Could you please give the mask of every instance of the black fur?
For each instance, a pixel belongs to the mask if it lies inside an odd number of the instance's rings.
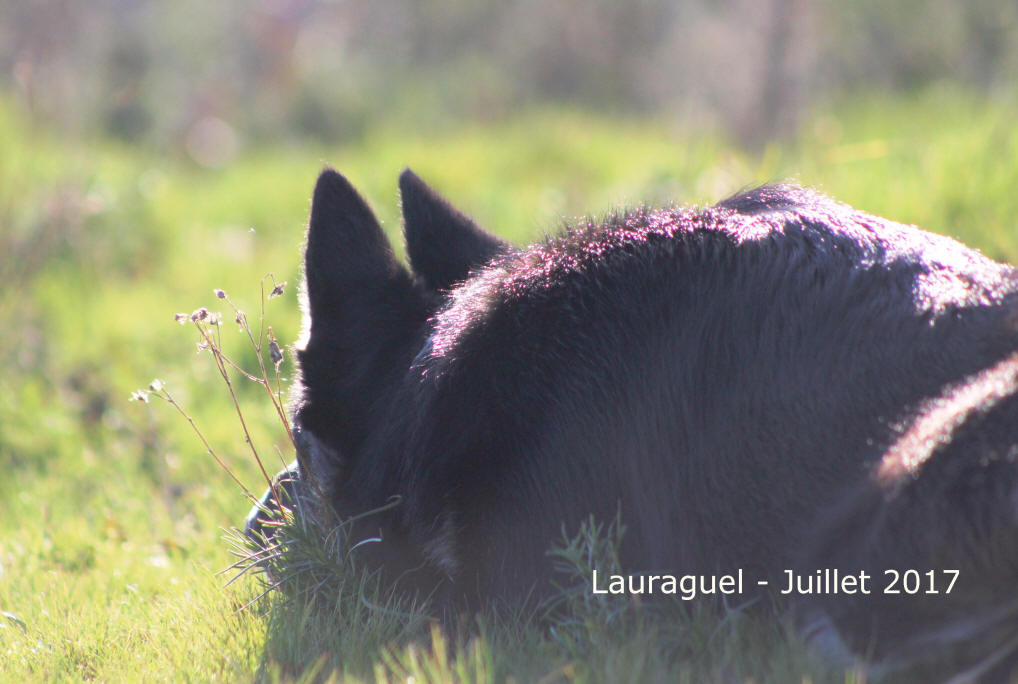
[[[384,542],[364,547],[392,577],[427,591],[439,582],[450,605],[471,606],[498,599],[516,603],[549,590],[548,546],[590,514],[608,520],[619,510],[627,528],[621,562],[628,572],[724,574],[742,567],[748,577],[778,582],[784,569],[802,562],[802,547],[839,492],[864,482],[924,400],[1018,350],[1015,271],[951,240],[860,212],[802,188],[775,185],[738,195],[710,208],[637,211],[579,225],[561,236],[518,252],[479,229],[407,171],[400,179],[412,276],[397,262],[364,202],[341,176],[327,169],[315,191],[305,259],[310,336],[300,355],[301,371],[294,412],[299,431],[314,436],[301,461],[327,483],[330,502],[341,517],[355,515],[401,496],[401,505],[362,521],[358,535],[380,534]]]
[[[302,390],[296,412],[302,424],[314,424],[315,434],[345,458],[356,454],[368,434],[370,417],[377,414],[381,387],[397,382],[399,354],[412,346],[418,328],[424,324],[429,314],[424,297],[405,268],[397,262],[389,244],[367,204],[341,175],[329,169],[322,173],[316,185],[307,238],[305,266],[305,288],[310,321],[306,344],[297,352],[302,369]]]
[[[453,208],[409,169],[404,169],[399,179],[402,208],[406,229],[404,234],[408,259],[413,270],[422,280],[426,287],[435,290],[445,290],[465,280],[471,271],[482,267],[495,256],[513,250],[510,245],[480,228],[470,218]]]
[[[807,632],[827,629],[819,636],[829,638],[832,627],[847,647],[893,666],[931,663],[942,669],[945,654],[980,681],[1014,681],[1008,677],[1018,673],[1018,489],[1018,353],[946,389],[940,395],[922,403],[901,429],[901,436],[863,480],[850,484],[821,518],[803,565],[807,567],[836,567],[867,571],[874,579],[874,592],[847,600],[844,596],[822,595],[800,609],[797,617]],[[895,578],[886,571],[901,573],[918,569],[918,595],[906,592],[903,580],[896,583],[899,594],[878,591]],[[950,593],[951,577],[945,568],[959,571]]]

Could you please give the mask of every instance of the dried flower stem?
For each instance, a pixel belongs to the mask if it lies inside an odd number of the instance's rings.
[[[238,398],[228,370],[227,363],[234,368],[238,367],[225,354],[222,350],[221,340],[218,326],[215,327],[215,339],[210,335],[208,327],[203,325],[201,321],[195,321],[195,325],[212,355],[220,375],[226,384],[244,435],[245,440],[262,474],[272,491],[276,504],[282,506],[277,491],[252,439]],[[268,383],[246,373],[243,374],[262,384]],[[258,355],[261,366],[261,357],[260,352]]]
[[[248,498],[253,501],[258,500],[220,457],[213,447],[208,441],[195,421],[187,412],[173,397],[165,388],[161,387],[150,392],[169,404],[188,422],[194,432],[205,448],[207,453],[212,456],[217,463],[234,481],[241,489]]]
[[[285,283],[277,283],[271,272],[261,279],[260,322],[258,336],[256,340],[245,314],[233,302],[224,290],[217,288],[213,291],[217,299],[225,300],[233,310],[236,321],[247,336],[257,358],[259,375],[249,373],[230,358],[223,350],[221,334],[222,316],[203,307],[190,314],[178,314],[173,318],[180,323],[192,322],[200,335],[199,350],[209,350],[217,369],[228,390],[247,445],[271,491],[273,499],[280,510],[284,509],[277,490],[253,440],[231,377],[231,369],[247,379],[264,387],[292,445],[295,441],[285,407],[280,369],[283,357],[269,326],[266,332],[265,311],[265,280],[271,280],[273,287],[269,298],[282,294]],[[258,501],[214,450],[194,420],[165,389],[160,381],[155,381],[148,389],[135,392],[133,398],[146,401],[153,394],[166,401],[185,418],[208,452],[239,486],[246,496],[254,501]],[[275,383],[274,389],[263,356],[267,331],[274,369]]]

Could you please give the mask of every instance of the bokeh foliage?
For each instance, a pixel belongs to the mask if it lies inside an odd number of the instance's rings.
[[[990,96],[1012,87],[1018,73],[1018,6],[1010,0],[859,0],[847,3],[836,0],[523,0],[506,4],[464,0],[222,1],[110,0],[86,3],[40,0],[0,6],[0,80],[31,112],[75,133],[104,131],[128,141],[188,152],[208,164],[224,164],[240,146],[298,138],[328,143],[356,140],[385,118],[415,133],[459,125],[465,120],[499,120],[540,102],[625,114],[645,113],[725,133],[758,148],[777,135],[791,136],[801,118],[816,107],[862,90],[916,90],[941,82],[960,83]]]

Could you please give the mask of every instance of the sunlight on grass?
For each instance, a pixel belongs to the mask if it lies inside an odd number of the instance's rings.
[[[1013,100],[985,101],[963,92],[935,89],[907,97],[863,96],[833,104],[805,119],[797,142],[747,156],[724,140],[659,121],[619,120],[580,111],[533,109],[495,127],[477,124],[424,139],[382,126],[351,145],[322,149],[256,148],[217,173],[104,141],[61,140],[5,102],[0,102],[0,324],[9,343],[0,348],[0,497],[0,672],[13,681],[234,680],[305,681],[344,676],[382,681],[634,680],[704,681],[752,676],[756,681],[859,680],[855,673],[831,675],[774,625],[693,612],[679,621],[627,614],[625,626],[606,630],[599,609],[552,632],[490,618],[461,636],[431,631],[426,610],[394,618],[370,611],[336,612],[273,596],[240,611],[263,587],[249,576],[226,588],[216,573],[231,563],[222,529],[241,522],[250,502],[167,406],[128,404],[131,392],[160,376],[239,479],[257,494],[265,483],[236,424],[233,407],[206,355],[196,354],[194,334],[173,323],[174,312],[222,306],[212,291],[222,287],[248,313],[258,309],[258,284],[265,273],[296,284],[310,191],[320,166],[332,163],[360,186],[398,243],[397,173],[407,165],[492,231],[523,244],[581,214],[599,215],[621,205],[713,202],[745,186],[783,179],[798,180],[870,212],[959,237],[995,258],[1018,261],[1018,124]],[[263,445],[269,471],[293,450],[263,389],[249,382],[236,388],[253,440]],[[267,315],[281,344],[296,339],[300,318],[294,285],[270,304]],[[224,326],[223,349],[246,368],[256,359],[231,319]],[[288,358],[281,367],[283,385],[294,371]]]

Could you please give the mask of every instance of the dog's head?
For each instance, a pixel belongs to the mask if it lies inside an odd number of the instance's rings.
[[[399,180],[408,268],[399,262],[371,209],[346,178],[330,168],[323,170],[315,187],[306,241],[302,301],[304,313],[303,333],[297,345],[299,372],[292,394],[293,427],[299,466],[280,474],[293,501],[322,496],[344,516],[361,511],[348,510],[346,492],[357,485],[348,483],[366,441],[376,432],[384,429],[385,413],[391,397],[429,338],[429,320],[447,299],[445,294],[497,256],[512,250],[511,246],[482,229],[438,195],[410,170],[403,171]],[[260,509],[257,505],[246,523],[249,534],[265,534],[264,521],[271,516],[272,496],[268,491]]]

